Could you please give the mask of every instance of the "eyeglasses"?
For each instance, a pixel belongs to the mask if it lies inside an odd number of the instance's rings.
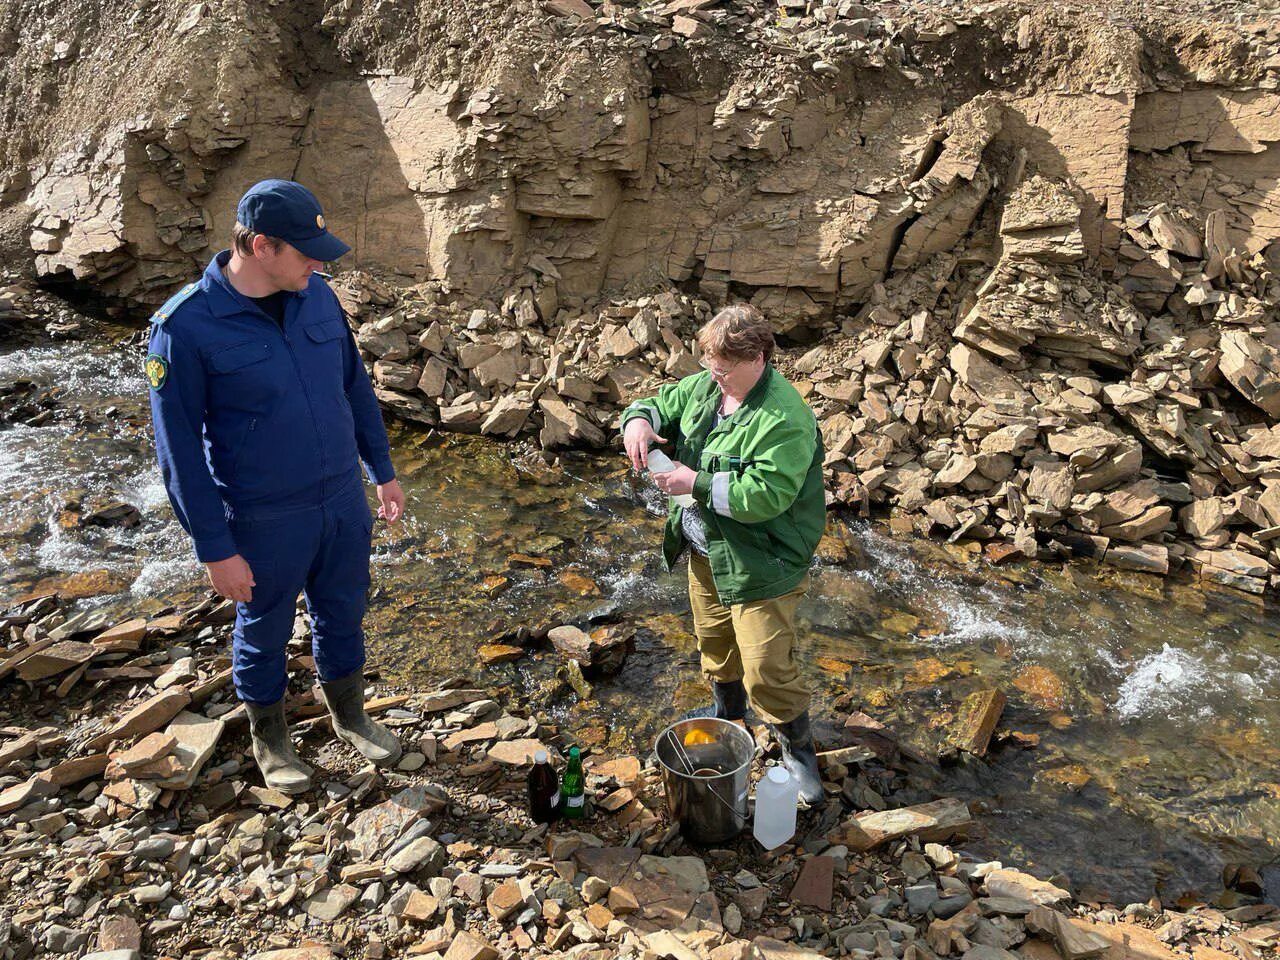
[[[732,364],[727,368],[717,368],[712,366],[704,359],[698,361],[700,366],[709,371],[714,379],[723,379],[731,374],[736,367],[740,365],[741,361],[736,362]]]

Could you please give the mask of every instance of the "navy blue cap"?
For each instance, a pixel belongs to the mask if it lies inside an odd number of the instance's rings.
[[[237,208],[237,221],[254,232],[285,241],[308,257],[324,262],[335,261],[348,252],[350,247],[327,230],[320,204],[308,189],[297,182],[277,179],[268,179],[256,183],[242,196]]]

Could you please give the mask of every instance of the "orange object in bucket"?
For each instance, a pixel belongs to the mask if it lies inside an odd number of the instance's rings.
[[[683,746],[691,746],[712,744],[716,742],[716,737],[707,731],[700,729],[692,729],[687,732],[683,738]]]

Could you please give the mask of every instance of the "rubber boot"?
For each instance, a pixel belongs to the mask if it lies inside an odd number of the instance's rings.
[[[314,770],[298,758],[290,739],[282,698],[278,703],[266,706],[245,702],[250,724],[253,755],[267,787],[292,795],[311,789]]]
[[[364,707],[364,677],[358,670],[344,678],[329,682],[321,681],[320,685],[331,716],[333,728],[338,737],[352,746],[364,757],[378,766],[392,766],[400,759],[402,752],[401,744],[394,734],[368,717]]]
[[[781,748],[783,763],[788,771],[799,783],[799,798],[811,806],[819,804],[824,800],[823,786],[811,730],[809,713],[806,711],[788,723],[768,724]]]
[[[743,680],[738,680],[726,682],[712,681],[712,706],[695,709],[684,714],[681,719],[714,718],[735,721],[745,720],[748,712],[748,700]]]

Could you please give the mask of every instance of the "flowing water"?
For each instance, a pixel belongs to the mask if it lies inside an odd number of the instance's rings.
[[[815,563],[812,589],[801,611],[807,634],[801,658],[816,690],[818,730],[830,736],[845,713],[830,706],[835,698],[871,714],[923,753],[935,754],[958,705],[970,691],[996,686],[1010,694],[998,740],[987,759],[944,766],[933,777],[935,790],[973,800],[989,835],[972,846],[993,856],[1128,900],[1218,892],[1224,863],[1268,864],[1280,853],[1280,615],[1249,597],[1082,565],[990,567],[967,549],[893,538],[872,525],[842,522],[836,532],[851,556]],[[394,456],[409,497],[407,520],[395,532],[379,526],[369,619],[371,662],[393,686],[412,687],[456,676],[539,700],[585,744],[641,751],[673,716],[702,697],[681,576],[661,571],[657,555],[665,502],[616,458],[565,454],[555,467],[514,447],[468,438],[434,436],[397,426],[392,429]],[[0,426],[0,604],[53,587],[124,615],[160,609],[202,590],[201,573],[167,505],[152,459],[140,350],[121,341],[0,348],[0,391],[19,378],[58,392],[55,415],[42,426]],[[634,624],[637,644],[618,676],[598,681],[585,703],[556,673],[556,656],[539,650],[513,663],[483,667],[476,646],[534,627],[591,617]],[[132,530],[81,528],[65,521],[66,504],[123,499],[141,510],[143,522]]]

